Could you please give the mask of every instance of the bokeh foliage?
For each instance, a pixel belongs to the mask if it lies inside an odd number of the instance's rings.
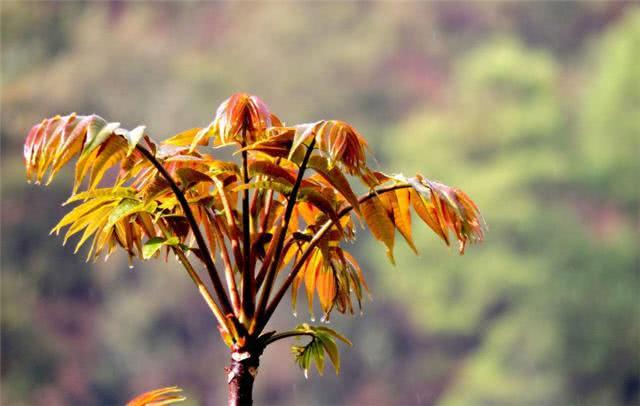
[[[68,110],[119,118],[128,129],[142,122],[161,138],[196,123],[208,124],[218,103],[230,93],[244,90],[259,95],[288,122],[343,117],[366,135],[383,165],[410,174],[418,171],[464,189],[477,201],[490,226],[486,242],[462,257],[446,252],[429,232],[415,230],[421,258],[398,249],[396,268],[390,268],[378,243],[358,245],[374,298],[363,318],[331,320],[356,344],[343,355],[341,376],[304,380],[289,363],[286,345],[265,357],[255,397],[267,404],[505,404],[635,404],[640,392],[640,335],[638,229],[640,130],[640,11],[630,3],[516,3],[290,4],[220,3],[214,4],[36,3],[2,3],[2,404],[114,404],[150,388],[179,383],[193,403],[215,404],[225,397],[222,369],[226,358],[206,310],[173,262],[128,270],[123,256],[90,268],[46,233],[60,217],[69,182],[61,180],[46,192],[25,185],[20,149],[28,127],[40,119]]]

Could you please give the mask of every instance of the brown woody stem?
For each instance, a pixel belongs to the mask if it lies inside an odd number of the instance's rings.
[[[302,266],[326,232],[330,230],[335,221],[329,219],[318,231],[310,242],[306,249],[291,270],[287,278],[283,283],[269,305],[264,315],[261,319],[261,322],[255,330],[258,334],[262,330],[270,318],[300,270]],[[399,184],[375,190],[359,198],[359,205],[374,197],[388,192],[411,187],[409,184]],[[353,210],[353,206],[347,206],[338,213],[338,219],[342,218]]]
[[[253,388],[253,384],[258,371],[259,363],[259,353],[251,352],[241,352],[235,351],[232,353],[230,366],[227,369],[227,381],[229,386],[228,401],[228,406],[250,406],[253,402],[252,396]]]
[[[219,277],[213,260],[206,243],[189,205],[184,195],[170,175],[164,167],[155,157],[151,152],[138,144],[137,148],[143,155],[158,171],[168,183],[172,191],[178,200],[185,215],[196,240],[197,245],[201,252],[206,267],[223,312],[227,314],[232,312],[226,293]]]
[[[297,177],[288,199],[287,205],[285,210],[284,221],[279,231],[277,240],[275,253],[266,276],[264,288],[257,309],[257,315],[256,320],[258,325],[264,324],[259,320],[262,316],[265,310],[271,291],[277,270],[279,266],[280,259],[289,224],[297,198],[298,192],[309,160],[313,151],[315,143],[315,138],[313,138],[308,147],[302,162],[299,168]],[[249,332],[253,332],[251,328]]]

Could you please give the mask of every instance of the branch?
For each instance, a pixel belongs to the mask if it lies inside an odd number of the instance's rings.
[[[313,251],[326,232],[329,231],[334,224],[334,220],[328,220],[317,232],[297,262],[294,266],[269,305],[263,318],[256,331],[260,332],[264,327],[270,318],[300,270],[303,264]],[[359,205],[378,195],[397,190],[412,187],[408,184],[399,184],[375,190],[363,196],[359,200]],[[351,212],[354,206],[347,206],[340,211],[337,217],[340,219]]]
[[[225,277],[231,298],[231,302],[235,314],[240,314],[241,306],[241,302],[239,296],[235,279],[233,267],[224,241],[224,236],[215,216],[210,210],[206,210],[205,212],[209,218],[210,222],[211,222],[215,233],[220,237],[220,251],[223,262],[225,266]]]
[[[190,226],[202,255],[206,267],[212,282],[215,291],[221,304],[222,310],[225,314],[232,313],[231,307],[225,291],[217,272],[214,262],[191,209],[184,195],[170,175],[164,167],[154,156],[149,150],[139,145],[135,146],[143,155],[158,171],[168,183],[172,191],[178,200]]]
[[[276,249],[277,244],[275,242],[279,237],[281,229],[278,229],[272,237],[272,238],[264,258],[261,266],[256,276],[257,289],[260,289],[265,278],[268,270],[270,269],[270,265]],[[278,225],[277,221],[278,222],[282,220],[281,216],[273,223],[274,229]]]
[[[315,337],[313,333],[308,332],[294,331],[289,331],[281,333],[275,334],[270,337],[266,340],[265,340],[263,345],[265,347],[271,344],[276,341],[287,338],[297,336],[306,336]]]
[[[242,291],[242,303],[244,315],[247,319],[252,319],[255,308],[255,302],[256,290],[255,281],[251,264],[251,249],[250,226],[249,195],[249,190],[245,188],[243,194],[242,204],[243,230],[243,268],[241,269],[242,283],[241,287]],[[243,166],[242,170],[243,178],[243,182],[246,186],[249,182],[248,165],[248,153],[244,149],[246,145],[245,137],[243,137],[242,148],[243,148],[242,155]]]
[[[239,233],[235,219],[226,194],[222,182],[217,179],[213,179],[218,191],[218,194],[221,200],[227,222],[228,234],[232,250],[238,269],[243,269],[243,263],[242,254],[239,246],[238,241],[234,236]]]
[[[195,284],[205,301],[216,318],[220,326],[229,333],[232,331],[226,319],[211,295],[211,294],[206,286],[202,281],[181,248],[172,245],[172,249]],[[157,223],[162,233],[166,238],[170,238],[170,233],[167,228],[162,222],[162,220]]]
[[[309,160],[313,151],[315,143],[315,138],[313,138],[310,143],[298,171],[298,175],[294,184],[285,209],[284,221],[277,235],[277,243],[275,253],[266,276],[264,288],[262,292],[257,310],[257,315],[256,320],[262,316],[268,301],[278,267],[287,231],[296,201],[298,192]]]
[[[257,274],[256,279],[256,284],[258,291],[262,286],[266,273],[264,268],[261,268],[259,273]],[[286,254],[291,246],[295,240],[292,238],[288,239],[287,239],[285,243],[283,248],[283,252]],[[265,258],[267,258],[266,255]]]
[[[266,202],[264,208],[264,214],[260,224],[259,232],[264,232],[268,225],[268,221],[270,216],[273,200],[273,196],[274,192],[273,189],[269,189],[266,194],[265,200]],[[280,164],[281,158],[277,157],[274,164],[278,165]]]
[[[260,228],[259,232],[263,232],[265,231],[268,224],[268,219],[270,215],[273,199],[273,190],[269,189],[266,194],[265,198],[266,202],[264,209],[264,216],[261,221]]]
[[[184,254],[182,250],[176,247],[172,247],[174,251],[197,287],[201,295],[215,316],[220,325],[227,333],[231,334],[232,329],[229,328],[227,319],[221,312],[207,288],[194,269],[192,265]]]

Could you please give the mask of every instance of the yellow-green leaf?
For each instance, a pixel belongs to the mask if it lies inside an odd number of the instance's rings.
[[[143,258],[148,259],[154,256],[157,251],[163,246],[174,246],[180,243],[179,237],[174,236],[169,238],[158,237],[154,237],[148,240],[144,245],[142,250]]]

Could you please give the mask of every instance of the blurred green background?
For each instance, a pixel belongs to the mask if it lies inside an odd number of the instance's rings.
[[[56,2],[1,2],[2,269],[2,405],[118,405],[142,391],[174,383],[185,388],[190,404],[220,405],[227,399],[224,371],[228,356],[211,318],[187,277],[173,261],[148,263],[129,270],[122,255],[99,264],[86,264],[47,232],[64,212],[60,205],[70,191],[70,169],[46,190],[25,183],[21,154],[23,140],[32,124],[61,112],[97,113],[128,128],[144,123],[157,140],[211,120],[217,105],[235,90],[260,95],[281,118],[291,124],[335,117],[350,122],[369,139],[381,171],[418,173],[468,191],[482,209],[490,228],[486,242],[461,257],[416,224],[420,258],[400,246],[395,269],[385,260],[383,247],[364,235],[355,246],[374,294],[362,317],[334,317],[331,325],[353,339],[355,347],[344,349],[342,375],[304,378],[283,342],[270,348],[263,358],[255,394],[258,404],[281,405],[640,405],[639,213],[640,137],[640,10],[637,4],[620,2],[251,3],[110,2],[94,3]],[[309,319],[305,311],[294,319],[285,304],[274,325],[291,326]]]

